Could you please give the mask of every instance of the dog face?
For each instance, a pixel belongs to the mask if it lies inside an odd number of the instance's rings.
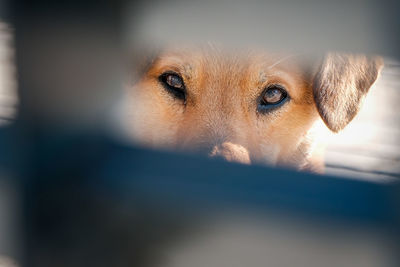
[[[211,156],[220,156],[229,161],[265,163],[294,166],[298,168],[314,168],[310,164],[314,148],[310,134],[313,125],[320,117],[332,131],[338,131],[347,125],[356,114],[363,97],[377,77],[381,64],[379,59],[369,59],[364,56],[359,56],[328,54],[323,61],[311,63],[298,57],[278,54],[269,54],[258,51],[249,51],[241,53],[224,51],[214,48],[166,50],[153,59],[134,86],[130,88],[132,113],[132,126],[134,137],[142,143],[155,147],[201,151]]]

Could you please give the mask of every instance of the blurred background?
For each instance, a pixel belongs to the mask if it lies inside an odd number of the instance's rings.
[[[400,68],[398,3],[394,1],[358,0],[346,1],[229,1],[225,0],[197,2],[179,1],[155,1],[151,3],[136,1],[33,1],[16,0],[0,2],[0,253],[0,266],[292,266],[399,266],[399,237],[400,117]],[[230,47],[260,46],[272,51],[291,51],[313,54],[334,50],[378,54],[384,56],[385,66],[380,77],[371,89],[360,113],[346,129],[338,134],[325,133],[329,142],[326,156],[327,172],[325,176],[259,166],[245,166],[210,160],[199,156],[147,150],[136,147],[127,139],[124,104],[125,96],[124,85],[128,75],[128,66],[149,47],[161,47],[172,42],[192,43],[215,42]]]

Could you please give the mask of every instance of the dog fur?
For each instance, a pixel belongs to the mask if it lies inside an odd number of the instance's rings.
[[[131,114],[130,122],[133,135],[136,141],[151,147],[203,152],[213,157],[218,156],[230,161],[245,163],[265,163],[273,165],[293,166],[298,169],[305,169],[319,172],[323,171],[322,149],[315,142],[314,124],[321,119],[331,131],[337,132],[344,128],[356,115],[364,97],[376,79],[383,64],[381,57],[360,55],[329,53],[321,59],[309,59],[302,56],[268,53],[258,50],[238,51],[229,51],[211,46],[163,50],[137,66],[141,66],[137,80],[129,87]],[[284,105],[264,115],[257,110],[257,100],[269,84],[279,84],[285,88],[290,98]],[[184,101],[175,97],[164,88],[159,79],[160,75],[171,71],[180,75],[185,83],[186,96]]]

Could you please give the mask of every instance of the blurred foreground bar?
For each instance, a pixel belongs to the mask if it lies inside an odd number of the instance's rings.
[[[171,261],[179,261],[174,266],[199,266],[206,261],[211,266],[230,266],[219,263],[234,260],[240,262],[243,253],[254,260],[245,264],[253,266],[269,261],[277,263],[302,263],[298,266],[319,266],[331,257],[337,260],[323,265],[334,266],[339,262],[343,266],[394,266],[398,263],[399,235],[399,183],[382,184],[315,175],[255,166],[246,166],[216,161],[194,156],[164,153],[127,147],[101,135],[69,134],[48,129],[27,133],[17,126],[1,131],[1,145],[13,154],[1,157],[1,167],[22,182],[24,221],[24,266],[164,266]],[[210,250],[194,249],[195,253],[190,260],[181,257],[186,249],[195,247],[199,244],[218,249],[217,258],[213,260]],[[263,244],[256,258],[247,252],[255,253],[249,247],[258,242]],[[239,244],[239,252],[232,254],[227,252]],[[182,240],[190,245],[183,245],[183,253],[178,246]],[[213,242],[219,235],[223,242],[218,245]],[[249,239],[248,230],[253,231],[254,238]],[[247,218],[255,218],[255,222],[247,223]],[[205,236],[205,240],[196,241],[200,236]],[[231,240],[223,239],[233,235]]]

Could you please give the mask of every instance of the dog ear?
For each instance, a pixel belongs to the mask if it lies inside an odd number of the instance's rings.
[[[357,55],[333,53],[328,53],[324,58],[314,77],[313,86],[313,93],[315,102],[319,113],[328,128],[334,132],[342,130],[355,116],[359,110],[363,99],[376,79],[383,65],[383,60],[379,57],[374,56],[370,57],[363,55]]]

